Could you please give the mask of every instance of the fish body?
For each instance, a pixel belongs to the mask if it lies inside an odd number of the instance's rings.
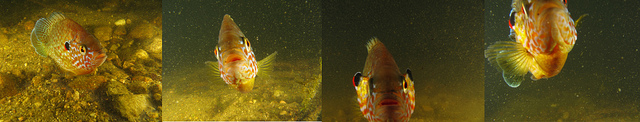
[[[503,72],[503,77],[506,83],[511,87],[518,87],[524,79],[524,76],[529,72],[533,73],[531,79],[536,80],[544,78],[549,78],[557,75],[563,67],[567,58],[568,54],[572,49],[577,39],[577,35],[574,23],[566,6],[566,3],[560,0],[513,0],[511,15],[509,23],[511,29],[509,37],[515,41],[500,41],[488,47],[485,51],[485,56],[491,64]]]
[[[413,79],[411,75],[411,71],[407,69],[406,74],[401,74],[397,66],[395,61],[384,45],[376,38],[372,38],[367,46],[368,54],[363,73],[357,72],[353,78],[353,83],[357,93],[357,98],[362,114],[370,121],[380,122],[393,121],[399,121],[404,122],[409,121],[415,107],[415,92]]]
[[[30,38],[32,45],[40,56],[49,57],[55,61],[57,65],[66,71],[71,72],[76,75],[81,75],[91,73],[104,62],[107,56],[99,41],[92,35],[86,31],[83,27],[71,19],[58,12],[54,12],[48,17],[39,19],[32,30]]]
[[[255,79],[257,75],[264,75],[271,70],[271,64],[275,59],[276,52],[259,62],[257,62],[249,40],[245,36],[231,17],[228,14],[224,16],[219,34],[218,43],[214,51],[216,56],[217,62],[213,62],[209,61],[205,63],[213,69],[213,74],[217,77],[219,76],[225,83],[235,88],[239,91],[245,93],[251,91],[253,88]]]

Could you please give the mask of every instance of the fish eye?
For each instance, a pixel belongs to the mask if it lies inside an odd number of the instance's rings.
[[[403,88],[405,88],[405,90],[408,86],[407,85],[407,81],[405,80],[403,80]]]
[[[512,8],[510,15],[510,19],[508,21],[509,26],[512,30],[513,28],[514,23],[515,25],[515,10],[514,12]]]
[[[70,46],[69,42],[65,42],[65,50],[67,50],[68,51],[70,47]]]
[[[220,47],[216,46],[214,50],[214,55],[216,55],[217,57],[218,53],[218,48]]]
[[[357,72],[354,76],[352,80],[354,86],[357,87],[359,85],[361,78],[362,74],[359,72]]]
[[[81,50],[80,50],[82,55],[85,55],[87,50],[87,47],[84,45],[81,46]]]
[[[247,38],[243,37],[242,38],[244,42],[247,46],[247,47],[251,47],[251,45]]]

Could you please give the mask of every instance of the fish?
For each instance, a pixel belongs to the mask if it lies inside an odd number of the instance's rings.
[[[571,17],[566,5],[566,1],[556,0],[513,0],[509,22],[510,31],[509,38],[513,41],[499,41],[489,46],[485,51],[485,58],[495,67],[502,72],[503,78],[508,85],[513,88],[517,88],[524,80],[525,75],[530,72],[532,80],[546,79],[558,75],[562,69],[570,52],[575,44],[577,37],[574,21]]]
[[[265,58],[257,62],[251,45],[247,37],[243,33],[231,17],[225,13],[219,33],[218,43],[214,51],[217,61],[209,61],[205,62],[208,66],[212,68],[212,74],[217,78],[213,80],[220,80],[218,77],[230,86],[243,93],[247,93],[253,90],[255,80],[257,76],[267,76],[271,72],[273,67],[272,65],[275,60],[277,53],[277,51],[271,54]]]
[[[367,45],[368,55],[365,64],[363,72],[357,72],[353,77],[352,81],[357,93],[357,100],[361,111],[365,118],[372,122],[391,121],[408,122],[415,107],[415,93],[413,77],[410,69],[407,69],[405,74],[402,75],[395,61],[384,45],[379,39],[374,37],[369,42]]]
[[[34,47],[37,54],[43,57],[51,57],[59,67],[65,71],[71,72],[75,75],[82,75],[91,73],[94,71],[106,60],[107,56],[99,41],[91,34],[83,28],[83,27],[73,20],[59,12],[52,12],[49,17],[39,19],[36,23],[31,33],[30,38],[32,47]]]

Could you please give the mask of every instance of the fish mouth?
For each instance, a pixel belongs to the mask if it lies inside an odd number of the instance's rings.
[[[399,104],[398,100],[394,99],[392,99],[386,98],[388,99],[384,99],[380,101],[379,106],[398,106]]]

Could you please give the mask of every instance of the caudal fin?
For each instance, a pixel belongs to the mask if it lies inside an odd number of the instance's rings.
[[[258,62],[258,68],[259,68],[258,72],[258,76],[262,77],[266,76],[273,71],[273,65],[275,61],[277,53],[277,51],[267,57],[263,59]]]
[[[524,76],[528,73],[533,57],[531,54],[527,53],[526,48],[522,47],[520,43],[511,41],[500,41],[488,47],[485,51],[485,56],[491,64],[493,66],[497,67],[497,69],[503,72],[503,77],[506,83],[511,87],[515,88],[519,86],[524,79]]]

